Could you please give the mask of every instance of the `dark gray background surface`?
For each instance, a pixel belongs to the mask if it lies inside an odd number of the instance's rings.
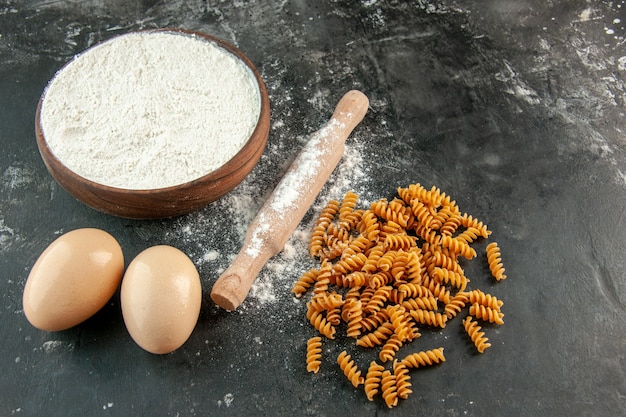
[[[471,1],[199,1],[1,1],[0,13],[0,416],[148,415],[181,416],[224,415],[617,416],[626,414],[626,124],[624,116],[626,96],[625,1],[562,1],[516,0]],[[272,109],[272,127],[266,151],[252,174],[227,197],[185,217],[158,221],[131,221],[100,214],[72,198],[48,175],[36,148],[33,117],[39,96],[54,72],[75,54],[100,41],[135,29],[178,27],[206,32],[235,44],[251,58],[267,83]],[[389,412],[382,401],[368,402],[361,390],[355,391],[332,362],[343,347],[353,351],[361,366],[369,358],[343,337],[326,344],[322,372],[307,374],[304,362],[305,341],[315,333],[306,321],[304,302],[296,303],[288,290],[300,274],[316,263],[306,255],[306,240],[314,218],[324,203],[353,189],[367,202],[395,195],[396,187],[418,182],[450,193],[462,209],[487,223],[502,248],[508,280],[490,284],[479,261],[466,266],[475,283],[504,301],[505,325],[486,329],[493,345],[484,355],[477,355],[462,333],[459,319],[440,332],[426,332],[411,350],[445,347],[447,363],[412,373],[414,393]],[[198,266],[204,290],[202,315],[188,343],[171,355],[153,356],[135,345],[125,330],[117,296],[93,318],[71,330],[53,334],[36,330],[24,318],[20,299],[28,272],[43,249],[60,234],[79,227],[99,227],[112,233],[121,243],[127,263],[142,250],[154,244],[169,244],[184,250]],[[348,142],[347,155],[288,244],[286,250],[270,262],[241,309],[231,314],[216,308],[209,297],[211,286],[239,249],[246,226],[312,132],[326,122],[341,94],[356,87],[370,97],[370,111]]]

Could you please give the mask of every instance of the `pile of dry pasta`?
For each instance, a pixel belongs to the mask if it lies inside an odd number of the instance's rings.
[[[502,301],[477,289],[468,289],[468,280],[459,261],[473,259],[478,255],[471,245],[475,240],[488,238],[491,233],[483,223],[460,211],[454,200],[434,186],[429,190],[417,183],[397,190],[399,197],[390,201],[382,199],[371,204],[369,209],[356,209],[358,197],[354,192],[347,193],[342,202],[331,200],[322,211],[312,233],[309,247],[311,255],[320,259],[321,265],[304,273],[294,285],[292,291],[298,299],[310,290],[312,294],[307,304],[307,318],[320,335],[308,339],[306,355],[307,371],[317,373],[321,368],[323,339],[334,339],[338,329],[345,329],[348,338],[354,338],[358,347],[379,349],[378,356],[365,370],[360,370],[345,349],[337,358],[337,364],[355,388],[363,385],[367,398],[372,401],[379,392],[390,409],[412,392],[409,370],[446,361],[442,347],[414,352],[401,358],[396,356],[401,347],[420,337],[420,328],[442,328],[462,311],[467,310],[463,325],[470,340],[481,354],[491,346],[478,321],[503,325]],[[487,245],[485,258],[494,279],[499,281],[506,278],[498,245],[494,242]]]

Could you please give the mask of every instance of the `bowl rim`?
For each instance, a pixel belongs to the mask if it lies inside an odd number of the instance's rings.
[[[188,188],[196,188],[208,185],[230,175],[257,154],[258,148],[266,146],[267,137],[260,141],[252,141],[253,138],[263,134],[264,120],[269,114],[269,99],[267,89],[259,71],[253,63],[244,53],[231,43],[212,35],[198,31],[179,28],[160,28],[136,30],[117,35],[95,44],[80,52],[76,56],[117,38],[136,33],[172,33],[201,38],[212,43],[231,54],[245,65],[252,73],[259,89],[260,109],[258,118],[254,129],[244,144],[236,154],[218,168],[204,175],[185,182],[164,187],[154,188],[124,188],[107,185],[86,178],[67,167],[54,153],[47,143],[41,124],[41,110],[48,88],[58,75],[74,59],[71,59],[58,69],[46,85],[39,99],[36,111],[35,124],[36,139],[39,151],[44,162],[51,174],[59,169],[64,175],[82,183],[86,187],[110,194],[131,194],[141,196],[164,195],[170,192]],[[241,161],[241,155],[251,154],[250,158]],[[51,166],[53,160],[55,167]],[[58,183],[58,178],[53,174]]]

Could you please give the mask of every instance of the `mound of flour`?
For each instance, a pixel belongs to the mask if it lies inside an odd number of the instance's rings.
[[[109,186],[132,189],[153,189],[176,185],[193,180],[219,168],[240,150],[252,133],[259,119],[261,103],[259,87],[252,71],[230,52],[203,37],[174,32],[134,32],[117,37],[89,49],[72,60],[55,75],[44,92],[40,116],[40,126],[48,145],[57,158],[73,171],[92,181]]]

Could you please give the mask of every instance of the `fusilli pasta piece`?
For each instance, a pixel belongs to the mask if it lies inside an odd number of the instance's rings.
[[[449,320],[457,316],[460,311],[466,306],[470,299],[468,293],[464,292],[459,292],[452,297],[448,303],[444,306],[444,312],[448,319]]]
[[[435,267],[432,272],[432,276],[438,280],[438,282],[456,287],[461,291],[464,291],[469,283],[469,279],[463,275],[457,272],[439,267]]]
[[[434,268],[438,267],[452,271],[460,274],[464,274],[463,270],[459,264],[458,260],[439,251],[428,252],[429,256],[428,258],[429,264],[427,268],[427,272],[431,273]]]
[[[461,224],[461,219],[460,215],[456,214],[451,216],[444,222],[439,230],[440,234],[445,235],[452,236],[459,228]]]
[[[387,271],[391,270],[392,266],[393,266],[394,260],[398,253],[396,250],[388,250],[377,260],[376,268],[382,271]]]
[[[321,337],[318,336],[310,338],[307,342],[307,350],[306,355],[307,371],[309,372],[318,373],[320,369],[321,363],[321,356],[322,348],[321,350],[322,341]]]
[[[359,287],[368,286],[370,282],[371,278],[371,274],[366,272],[360,271],[354,271],[343,276],[344,283],[346,287]]]
[[[392,408],[398,405],[398,400],[395,376],[388,370],[384,370],[381,376],[381,393],[388,408]]]
[[[307,312],[307,318],[313,326],[314,328],[318,330],[321,334],[330,339],[334,339],[336,331],[336,328],[326,320],[323,316],[322,312],[309,309]]]
[[[370,210],[365,210],[362,215],[360,232],[367,239],[371,242],[377,242],[380,231],[380,224],[376,215],[377,214]]]
[[[450,291],[446,286],[440,283],[426,277],[423,283],[424,287],[429,290],[432,295],[437,298],[445,304],[447,304],[451,298]]]
[[[408,264],[410,257],[410,253],[402,249],[399,249],[397,254],[393,261],[391,269],[391,274],[396,281],[404,280],[407,270]]]
[[[339,222],[342,227],[349,228],[352,223],[351,215],[353,215],[356,204],[359,196],[350,190],[344,197],[340,206],[339,211]]]
[[[364,383],[364,379],[361,375],[361,371],[357,367],[349,354],[344,350],[339,355],[337,359],[337,363],[344,374],[356,389],[360,385]]]
[[[407,251],[416,245],[416,237],[408,235],[405,233],[396,233],[387,235],[384,240],[384,246],[390,250],[397,250],[401,249]]]
[[[421,282],[422,278],[422,274],[424,273],[425,269],[420,249],[416,247],[409,249],[408,258],[406,264],[406,281],[412,283],[416,284]]]
[[[409,368],[415,368],[437,364],[445,361],[444,353],[444,348],[443,347],[435,349],[413,353],[406,356],[402,359],[402,363]]]
[[[360,336],[362,327],[361,323],[363,311],[362,310],[362,302],[359,300],[352,300],[348,306],[347,319],[348,326],[347,331],[347,336],[353,338],[357,338]]]
[[[403,342],[407,339],[407,337],[409,330],[409,316],[404,308],[400,305],[387,307],[387,311],[389,315],[389,319],[392,324],[395,333],[400,341]]]
[[[502,263],[500,248],[496,242],[491,242],[493,243],[488,244],[486,248],[487,259],[490,270],[494,278],[498,281],[506,279],[505,270]]]
[[[362,317],[361,323],[362,329],[369,332],[381,325],[385,322],[389,320],[389,316],[386,310],[381,310],[374,314]]]
[[[380,271],[370,275],[369,286],[373,288],[379,288],[386,285],[391,283],[394,281],[394,277],[390,271]]]
[[[300,298],[308,289],[312,287],[317,280],[320,270],[313,268],[303,274],[296,282],[292,288],[292,291],[297,298]]]
[[[409,298],[405,299],[401,304],[406,310],[413,310],[420,309],[434,311],[439,310],[438,301],[435,297],[431,296],[423,297]]]
[[[404,232],[405,228],[398,224],[392,221],[388,221],[386,222],[381,224],[380,226],[380,230],[379,239],[384,240],[389,235]]]
[[[366,395],[369,401],[373,401],[375,396],[379,391],[381,383],[382,375],[385,369],[382,365],[378,364],[376,361],[372,361],[369,366],[365,378],[364,383],[364,387]]]
[[[469,226],[466,230],[456,236],[456,238],[464,241],[468,243],[471,243],[475,241],[480,237],[484,237],[482,231],[474,227]]]
[[[488,238],[491,232],[484,223],[480,221],[472,216],[464,213],[461,217],[461,225],[466,228],[470,228],[471,227],[476,229],[480,231],[481,237]]]
[[[328,246],[332,246],[338,242],[347,242],[351,239],[350,231],[333,223],[331,223],[326,229],[324,239],[324,243]]]
[[[329,310],[326,313],[326,318],[327,322],[334,326],[338,326],[341,322],[341,308],[337,307]]]
[[[391,286],[383,286],[378,288],[377,288],[371,298],[366,304],[363,309],[364,312],[370,314],[380,310],[389,298],[392,288]]]
[[[403,344],[399,337],[394,333],[385,343],[379,353],[379,358],[383,363],[392,360]]]
[[[393,372],[396,382],[396,388],[397,394],[399,398],[404,399],[408,398],[409,394],[412,393],[410,379],[407,366],[401,361],[394,359],[393,366]]]
[[[322,266],[318,275],[317,276],[316,281],[314,285],[313,292],[314,296],[316,296],[325,293],[328,289],[331,281],[332,273],[332,264],[324,259]]]
[[[447,320],[447,316],[440,313],[428,310],[419,309],[409,310],[410,316],[417,322],[423,324],[443,328],[445,328]]]
[[[380,260],[385,253],[385,250],[382,244],[380,244],[373,247],[368,253],[368,257],[366,261],[361,270],[365,272],[374,273],[378,270],[378,264]]]
[[[350,256],[344,257],[338,261],[333,265],[333,272],[336,274],[347,274],[354,271],[359,271],[363,266],[367,260],[367,256],[363,253],[357,253]]]
[[[330,200],[322,210],[319,216],[311,237],[309,247],[310,255],[314,257],[319,256],[324,245],[324,238],[327,228],[332,222],[339,209],[339,202],[335,200]]]
[[[503,304],[503,302],[490,294],[487,294],[482,291],[478,289],[476,289],[469,292],[468,295],[469,302],[473,303],[477,303],[485,306],[497,311],[500,311]]]
[[[392,323],[386,321],[372,332],[364,335],[359,338],[356,343],[358,346],[370,348],[383,344],[394,332]]]
[[[503,312],[498,311],[477,303],[473,303],[469,308],[469,314],[475,317],[475,318],[484,320],[493,323],[501,325],[504,324],[503,318],[504,316]]]
[[[307,307],[311,308],[317,311],[330,310],[339,307],[343,305],[344,301],[341,295],[337,293],[323,293],[313,296],[310,301],[307,303]]]
[[[445,235],[441,237],[441,246],[448,248],[452,251],[459,254],[468,260],[473,258],[476,256],[476,252],[468,243],[463,240]]]
[[[406,227],[408,223],[410,209],[405,206],[393,205],[388,203],[384,198],[380,200],[372,203],[369,209],[373,212],[379,217],[385,220],[389,220],[402,226],[402,227]]]
[[[467,316],[463,321],[463,325],[467,333],[471,339],[477,349],[479,353],[484,353],[485,350],[491,346],[484,334],[485,333],[481,331],[481,327],[476,322],[472,320],[471,316]]]
[[[422,285],[410,283],[405,283],[398,286],[398,291],[408,298],[417,298],[433,296],[434,295],[432,291]]]

